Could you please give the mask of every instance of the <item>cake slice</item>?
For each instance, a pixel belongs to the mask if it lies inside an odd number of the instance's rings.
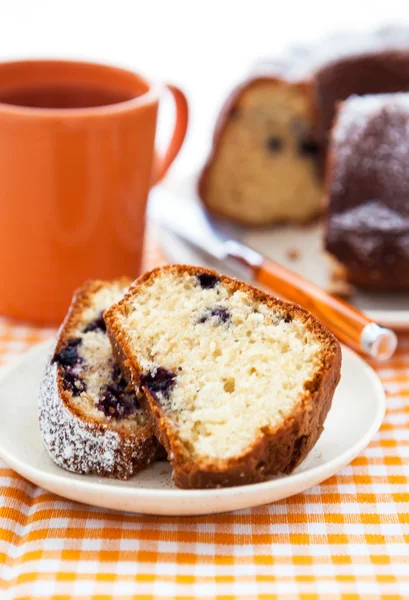
[[[334,127],[331,133],[330,154],[327,172],[327,184],[328,208],[325,245],[327,250],[342,268],[346,278],[353,285],[379,291],[409,291],[409,285],[409,151],[409,92],[401,93],[358,96],[352,96],[340,105]]]
[[[66,318],[57,336],[56,344],[47,366],[40,390],[40,425],[45,447],[56,464],[70,471],[81,473],[91,473],[121,479],[127,479],[139,470],[145,467],[156,457],[159,446],[133,388],[128,386],[113,356],[102,313],[112,304],[119,301],[129,287],[130,281],[124,279],[113,282],[89,281],[76,293]]]
[[[310,85],[285,81],[278,78],[261,76],[250,79],[234,91],[226,102],[216,127],[212,151],[199,179],[198,192],[207,209],[217,216],[251,226],[262,226],[284,222],[307,222],[320,214],[323,190],[320,169],[320,148],[314,136],[315,115],[313,106],[314,96]]]
[[[143,394],[143,405],[150,414],[155,433],[166,449],[172,465],[175,484],[186,489],[237,485],[261,481],[269,475],[291,472],[304,458],[319,438],[340,374],[341,355],[339,344],[330,332],[310,314],[298,306],[280,301],[249,285],[207,269],[178,265],[157,268],[138,279],[123,299],[104,314],[108,334],[124,374]]]

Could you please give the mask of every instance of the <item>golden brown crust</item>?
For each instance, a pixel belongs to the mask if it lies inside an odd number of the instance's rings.
[[[108,469],[104,466],[106,462],[102,460],[99,466],[97,460],[92,460],[93,468],[84,470],[84,460],[79,458],[76,462],[75,457],[70,457],[70,469],[79,472],[95,472],[99,475],[114,478],[127,479],[137,472],[150,464],[158,455],[159,446],[150,426],[140,427],[137,433],[131,432],[125,427],[117,426],[110,428],[107,424],[97,420],[87,413],[72,401],[72,397],[69,391],[65,390],[63,384],[63,372],[61,366],[56,365],[56,383],[58,395],[61,403],[77,422],[78,427],[83,426],[89,435],[97,440],[106,434],[111,428],[119,437],[115,450],[115,459],[113,467]],[[79,325],[84,310],[92,304],[92,297],[107,282],[94,280],[85,282],[83,286],[75,292],[69,311],[60,329],[54,353],[63,348],[72,336],[72,332]],[[116,281],[121,285],[129,286],[132,281],[127,278],[122,278]],[[64,457],[58,457],[58,462],[64,467]],[[88,441],[89,451],[93,442]]]
[[[317,116],[315,94],[315,88],[309,81],[291,82],[279,78],[275,76],[256,76],[248,79],[236,87],[230,94],[226,100],[222,108],[216,123],[211,149],[207,159],[198,179],[197,188],[198,194],[207,210],[216,217],[233,221],[241,225],[255,227],[264,227],[270,225],[280,225],[286,223],[286,221],[280,221],[266,222],[261,225],[257,225],[238,214],[233,219],[230,213],[226,215],[221,204],[218,208],[211,207],[207,201],[208,193],[208,185],[209,173],[214,163],[217,159],[219,149],[223,142],[223,138],[226,124],[231,113],[236,106],[243,94],[253,87],[267,82],[273,85],[278,85],[293,88],[305,95],[308,100],[310,108],[313,126],[315,127],[317,123]],[[311,219],[303,223],[307,224],[320,216],[320,210],[317,214],[311,215]]]
[[[316,335],[325,348],[322,368],[313,380],[309,382],[305,394],[294,413],[285,420],[279,427],[265,431],[248,451],[237,457],[226,459],[204,459],[192,457],[186,445],[180,440],[176,428],[155,397],[143,388],[144,396],[141,400],[150,416],[155,435],[166,449],[174,470],[173,477],[176,485],[183,488],[202,488],[239,485],[262,481],[269,475],[292,472],[313,447],[321,434],[326,416],[330,408],[333,394],[340,378],[341,354],[340,345],[333,335],[314,317],[299,306],[279,300],[250,285],[208,269],[181,265],[172,265],[155,269],[136,280],[123,300],[109,309],[104,315],[113,350],[125,376],[139,389],[142,371],[128,341],[116,324],[116,314],[124,309],[128,298],[135,293],[140,285],[154,278],[164,270],[177,274],[187,273],[193,275],[208,273],[216,276],[227,286],[234,290],[242,290],[254,299],[299,319]]]

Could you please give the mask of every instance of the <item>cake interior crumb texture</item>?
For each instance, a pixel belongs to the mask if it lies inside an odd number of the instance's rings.
[[[122,336],[126,336],[136,354],[143,376],[166,372],[173,377],[168,389],[155,391],[155,395],[178,429],[178,435],[194,457],[228,458],[239,455],[249,447],[262,430],[280,425],[302,399],[307,385],[322,366],[321,344],[315,333],[307,328],[301,319],[289,317],[283,308],[271,308],[240,290],[234,290],[220,280],[213,286],[202,287],[197,276],[185,272],[181,275],[165,270],[160,275],[139,285],[137,295],[126,297],[117,322]]]
[[[81,338],[81,342],[77,347],[77,352],[82,361],[77,367],[78,371],[86,385],[86,390],[77,396],[71,396],[70,403],[77,407],[90,417],[102,423],[109,422],[110,428],[132,431],[147,423],[144,412],[139,408],[135,397],[137,409],[130,414],[119,419],[115,419],[105,415],[98,407],[102,395],[105,388],[112,383],[112,374],[116,363],[113,356],[110,341],[104,329],[96,328],[90,331],[85,331],[88,324],[102,319],[102,313],[112,305],[120,300],[128,288],[117,283],[105,283],[99,290],[89,296],[89,300],[76,327],[70,333],[70,338]]]
[[[305,88],[287,85],[283,82],[279,85],[273,80],[249,86],[240,96],[231,111],[218,143],[215,158],[205,178],[205,200],[210,209],[240,221],[255,225],[289,220],[306,221],[317,215],[320,209],[322,189],[317,163],[317,148],[311,137],[312,119],[310,98]]]

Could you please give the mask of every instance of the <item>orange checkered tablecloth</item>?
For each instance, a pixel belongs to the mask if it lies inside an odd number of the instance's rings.
[[[255,509],[207,517],[169,518],[126,514],[90,507],[65,500],[29,483],[0,461],[0,600],[29,599],[186,598],[301,598],[305,600],[341,598],[352,600],[359,598],[409,599],[409,337],[401,337],[398,354],[389,363],[376,367],[387,391],[387,414],[382,428],[368,448],[345,469],[322,484],[292,498]],[[55,330],[35,328],[0,320],[0,363],[5,364],[33,344],[49,338]],[[152,247],[147,254],[147,268],[157,263],[160,259]]]

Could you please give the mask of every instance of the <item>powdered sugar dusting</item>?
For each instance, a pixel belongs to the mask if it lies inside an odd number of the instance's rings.
[[[362,32],[340,32],[309,46],[294,46],[289,48],[283,53],[272,60],[268,59],[259,61],[253,69],[254,74],[258,76],[266,75],[279,76],[290,81],[296,81],[309,78],[319,69],[335,61],[364,54],[368,55],[380,52],[407,49],[409,52],[409,29],[401,27],[391,26],[374,31]]]
[[[354,230],[361,233],[370,232],[387,232],[392,229],[396,232],[406,232],[409,228],[409,217],[405,217],[388,207],[383,205],[376,201],[370,201],[339,214],[334,215],[332,219],[332,225],[345,230]]]
[[[72,471],[84,473],[95,472],[109,472],[113,470],[116,456],[120,443],[119,435],[115,432],[106,429],[97,434],[85,423],[72,414],[63,403],[59,395],[57,385],[57,364],[49,364],[40,389],[40,424],[46,449],[55,462],[60,466]]]
[[[358,139],[367,125],[369,120],[381,112],[384,111],[390,115],[396,114],[409,116],[409,93],[405,92],[400,93],[382,94],[372,94],[361,96],[352,96],[343,102],[332,134],[334,142],[341,144],[345,142],[351,143],[351,139]],[[402,131],[397,131],[394,129],[388,133],[395,150],[397,145],[407,151],[409,143],[409,126],[406,120],[406,128]]]
[[[122,438],[106,424],[97,428],[93,425],[85,422],[72,413],[65,405],[58,391],[57,376],[57,365],[49,362],[46,371],[40,390],[40,410],[39,421],[45,447],[52,460],[59,466],[73,472],[85,474],[92,473],[124,479],[130,477],[135,471],[151,462],[155,455],[155,446],[151,444],[149,439],[137,439],[133,436]]]
[[[98,329],[84,333],[84,328],[104,310],[109,307],[111,301],[120,299],[127,288],[115,286],[110,291],[109,284],[104,284],[104,293],[88,294],[88,303],[82,313],[79,324],[67,330],[68,325],[63,324],[57,336],[56,346],[63,333],[69,338],[81,338],[81,343],[77,347],[81,361],[74,369],[76,374],[81,376],[86,384],[86,391],[75,396],[66,389],[63,393],[58,386],[64,375],[64,370],[58,362],[53,361],[55,347],[49,359],[40,390],[40,426],[47,451],[56,464],[68,470],[79,473],[93,473],[125,479],[141,468],[148,465],[156,455],[157,444],[147,424],[147,419],[142,409],[138,408],[125,418],[114,418],[107,416],[96,407],[105,385],[113,383],[112,376],[115,363],[109,341],[105,332]],[[69,316],[76,308],[77,302],[82,301],[75,297],[69,312]]]
[[[376,183],[377,195],[358,199],[367,201],[387,199],[393,201],[388,206],[401,214],[409,214],[409,93],[397,93],[363,96],[352,96],[342,104],[332,134],[333,177],[331,184],[332,194],[346,193],[351,187],[350,177],[351,173],[361,182],[365,180],[366,189],[372,177],[371,190]]]
[[[331,136],[329,186],[329,214],[327,234],[327,249],[348,268],[358,274],[352,280],[361,285],[363,279],[379,289],[404,289],[408,286],[409,256],[409,93],[399,93],[359,96],[352,96],[342,103]]]

